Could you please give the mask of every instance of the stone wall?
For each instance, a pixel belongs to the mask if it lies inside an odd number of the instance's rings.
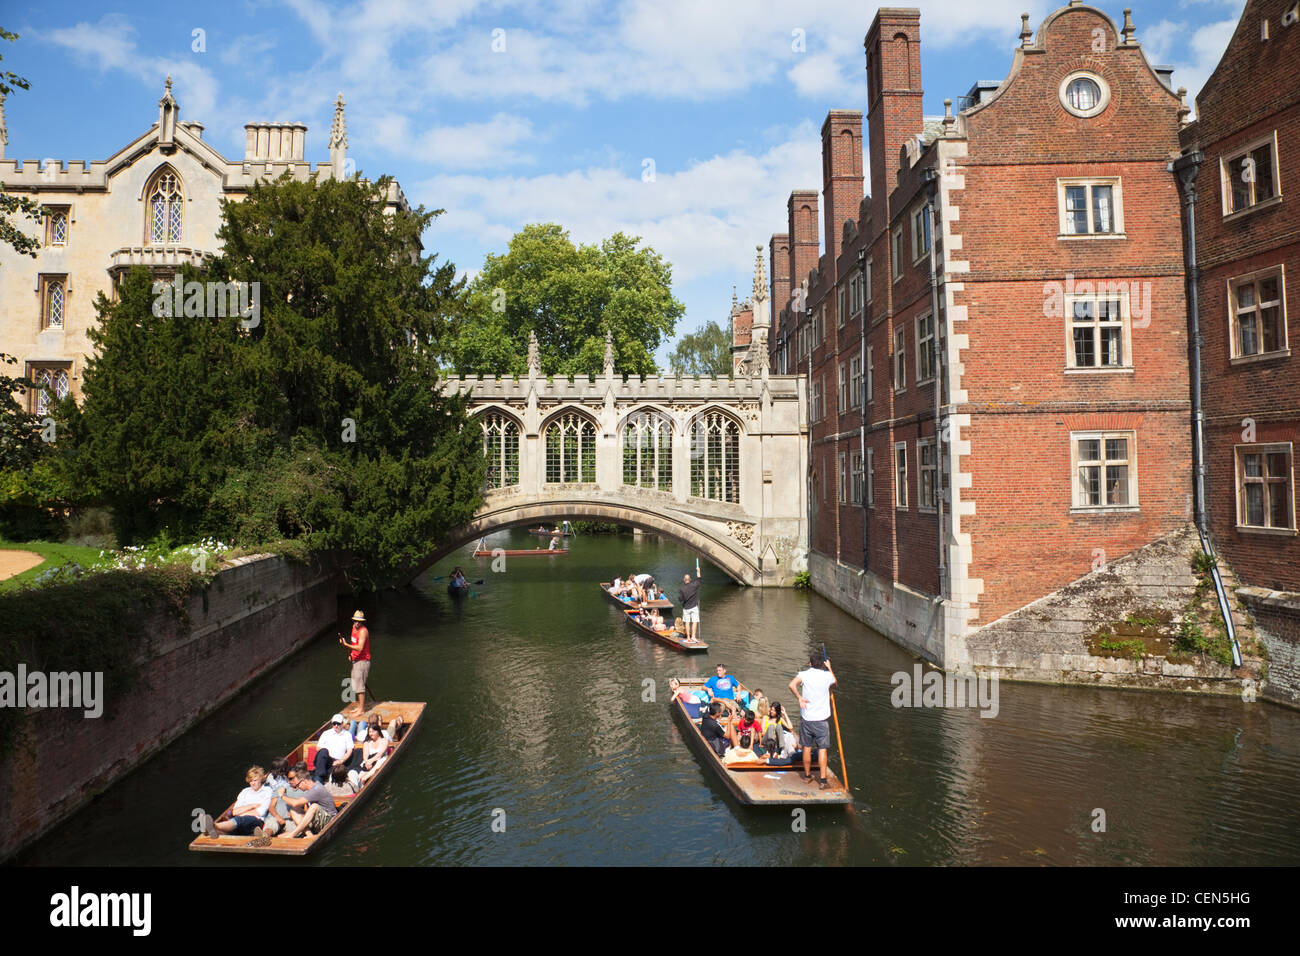
[[[1243,587],[1236,590],[1237,596],[1251,611],[1254,616],[1257,634],[1267,650],[1269,657],[1267,677],[1264,687],[1264,697],[1295,706],[1300,706],[1300,593],[1273,591],[1266,588]]]
[[[184,628],[160,610],[153,622],[155,652],[144,664],[140,681],[129,694],[115,700],[109,687],[103,717],[87,720],[80,711],[28,709],[24,736],[0,763],[0,779],[5,781],[5,799],[0,802],[0,859],[6,858],[35,839],[168,744],[334,622],[337,614],[336,574],[331,563],[313,567],[290,564],[277,556],[239,558],[217,574],[206,592],[190,599],[190,625]]]

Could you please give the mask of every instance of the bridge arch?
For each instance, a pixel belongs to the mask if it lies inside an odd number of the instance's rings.
[[[763,572],[760,560],[738,542],[724,534],[713,533],[698,523],[692,523],[624,502],[576,499],[568,500],[551,499],[537,502],[503,501],[495,506],[491,501],[481,509],[473,521],[449,535],[446,541],[424,559],[416,570],[417,574],[444,558],[494,532],[544,521],[549,525],[564,520],[576,521],[583,520],[617,523],[664,535],[699,553],[740,585],[762,584]]]

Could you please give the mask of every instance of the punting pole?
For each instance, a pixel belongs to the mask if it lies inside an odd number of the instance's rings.
[[[843,783],[846,791],[850,793],[844,753],[840,731],[834,693],[833,689],[829,691],[833,717],[836,731],[837,745],[841,761],[841,770]],[[824,641],[822,647],[822,652],[824,663],[827,657]]]

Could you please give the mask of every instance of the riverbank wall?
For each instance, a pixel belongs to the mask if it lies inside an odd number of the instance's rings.
[[[27,709],[20,737],[0,763],[0,777],[7,791],[0,803],[0,860],[11,857],[163,748],[299,648],[336,623],[339,582],[338,562],[324,558],[307,565],[292,563],[278,556],[262,555],[235,559],[221,568],[205,591],[189,598],[185,624],[160,609],[151,618],[152,652],[140,661],[140,677],[132,691],[116,697],[108,687],[102,717],[87,718],[81,709]]]
[[[953,601],[942,601],[814,552],[808,561],[813,590],[925,661],[956,673],[996,674],[1000,679],[1042,683],[1124,687],[1252,697],[1255,692],[1282,703],[1300,703],[1300,601],[1254,599],[1245,588],[1236,592],[1232,570],[1220,563],[1245,661],[1240,669],[1227,666],[1207,655],[1184,653],[1174,641],[1186,621],[1207,633],[1216,628],[1217,608],[1193,564],[1201,549],[1195,531],[1190,526],[1102,566],[1057,591],[981,627],[965,626],[966,608]],[[1267,613],[1270,627],[1256,627],[1255,616]]]

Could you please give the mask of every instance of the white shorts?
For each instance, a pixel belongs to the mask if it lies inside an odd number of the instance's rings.
[[[700,623],[700,616],[699,607],[697,606],[693,608],[685,608],[683,611],[683,623]]]

